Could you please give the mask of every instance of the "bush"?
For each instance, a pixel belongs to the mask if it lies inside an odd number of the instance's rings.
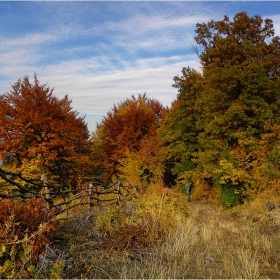
[[[46,243],[49,243],[54,232],[59,226],[58,222],[54,219],[54,215],[53,211],[49,209],[43,198],[32,199],[27,203],[17,202],[11,199],[4,199],[0,201],[0,240],[1,244],[0,251],[0,273],[3,278],[29,278],[33,276],[38,258],[38,256],[44,252]]]
[[[236,188],[237,187],[226,184],[228,185],[222,185],[221,188],[221,202],[222,206],[226,208],[230,208],[236,206],[237,206],[238,202],[238,195],[236,192]]]
[[[131,249],[158,245],[162,243],[170,227],[172,228],[176,216],[182,216],[186,217],[189,214],[190,210],[187,204],[180,199],[180,195],[173,191],[160,187],[153,190],[149,188],[149,192],[139,199],[135,206],[135,210],[131,215],[127,215],[119,209],[113,209],[98,217],[96,224],[96,229],[105,237],[102,244],[103,248],[110,248],[121,251]]]

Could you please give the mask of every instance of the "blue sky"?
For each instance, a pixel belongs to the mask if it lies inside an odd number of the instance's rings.
[[[280,35],[280,2],[275,1],[162,1],[63,1],[0,1],[0,94],[4,93],[12,88],[10,84],[27,75],[32,80],[35,72],[40,82],[45,83],[54,88],[54,95],[60,98],[67,94],[72,100],[73,109],[86,116],[86,120],[90,131],[94,131],[96,123],[100,121],[114,105],[132,96],[146,93],[149,98],[157,99],[165,106],[169,106],[176,97],[177,93],[176,89],[172,87],[173,77],[181,73],[181,68],[189,66],[199,70],[199,60],[193,49],[196,23],[205,23],[211,20],[222,20],[225,14],[232,18],[238,12],[246,11],[250,16],[259,15],[264,19],[269,18],[273,20],[276,35]]]

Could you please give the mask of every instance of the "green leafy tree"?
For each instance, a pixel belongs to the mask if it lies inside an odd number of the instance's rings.
[[[196,70],[189,68],[183,68],[181,77],[178,76],[174,77],[174,83],[173,87],[177,88],[179,92],[176,99],[172,104],[170,110],[165,115],[163,119],[160,123],[160,126],[158,130],[159,135],[164,141],[168,150],[168,158],[166,162],[167,166],[171,167],[171,172],[175,176],[184,171],[194,169],[197,164],[193,161],[194,155],[200,148],[198,141],[200,117],[198,112],[197,101],[199,95],[203,88],[203,80],[201,74]]]
[[[279,103],[280,85],[279,81],[280,59],[280,42],[279,37],[274,37],[273,23],[270,19],[263,20],[258,16],[250,17],[244,12],[236,15],[231,22],[226,15],[223,21],[212,21],[207,24],[197,24],[195,40],[204,48],[200,56],[206,86],[205,90],[200,98],[200,102],[206,100],[208,109],[204,111],[205,121],[203,127],[204,131],[201,135],[201,139],[207,139],[211,144],[211,151],[216,150],[220,154],[225,145],[229,145],[229,151],[237,167],[247,172],[247,176],[253,176],[253,171],[259,163],[258,151],[260,147],[260,141],[263,134],[267,133],[267,124],[279,123]],[[243,157],[239,158],[241,153]]]
[[[232,144],[237,142],[239,132],[245,132],[257,136],[264,132],[264,126],[267,122],[272,124],[278,116],[279,76],[280,41],[278,37],[273,37],[274,33],[272,21],[268,19],[264,21],[258,16],[250,17],[244,12],[236,15],[231,23],[226,15],[223,21],[212,21],[207,24],[197,24],[196,34],[195,38],[198,44],[203,47],[203,52],[199,55],[203,69],[203,75],[208,86],[204,92],[209,96],[208,105],[210,110],[206,117],[211,121],[205,128],[208,137],[215,131],[215,136],[218,134]]]
[[[201,65],[201,72],[199,75],[194,69],[184,68],[182,77],[175,77],[175,82],[179,92],[177,99],[166,118],[162,122],[164,127],[174,129],[173,135],[164,138],[169,150],[169,157],[175,159],[178,154],[173,171],[186,177],[196,173],[199,179],[215,182],[222,169],[230,166],[223,161],[223,151],[227,146],[231,160],[235,163],[231,167],[232,176],[238,178],[240,184],[246,182],[246,188],[252,187],[256,182],[255,175],[264,160],[260,158],[262,141],[265,134],[271,132],[271,126],[280,124],[279,111],[280,83],[279,77],[280,65],[280,38],[274,35],[273,22],[269,19],[264,20],[258,16],[249,17],[245,11],[235,15],[232,21],[226,15],[222,21],[212,21],[196,25],[196,41],[198,45],[197,50]]]

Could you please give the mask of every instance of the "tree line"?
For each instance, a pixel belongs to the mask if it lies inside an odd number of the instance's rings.
[[[82,188],[94,179],[109,184],[118,178],[132,185],[143,187],[152,181],[170,186],[181,185],[190,180],[195,181],[197,195],[205,196],[211,199],[211,192],[219,190],[222,206],[228,207],[243,203],[261,194],[263,190],[268,188],[273,192],[279,194],[278,182],[280,165],[279,156],[279,142],[280,123],[279,108],[280,86],[279,80],[280,62],[280,38],[275,36],[272,19],[263,19],[259,16],[249,17],[245,11],[235,15],[231,21],[227,15],[222,20],[196,24],[196,40],[197,45],[196,50],[200,63],[200,71],[187,67],[183,68],[181,75],[174,76],[174,86],[178,91],[177,97],[169,107],[163,107],[159,101],[150,98],[145,94],[130,97],[114,106],[97,126],[95,131],[91,136],[86,123],[71,106],[71,101],[66,95],[62,100],[55,97],[52,89],[45,84],[41,84],[35,74],[33,84],[26,76],[13,84],[10,91],[0,96],[0,157],[3,161],[1,169],[21,174],[26,180],[39,181],[42,174],[47,174],[49,182],[63,189],[73,189]],[[20,190],[13,184],[2,178],[0,182],[0,192],[5,193],[28,190],[33,186],[26,181]],[[16,183],[19,178],[8,177]]]

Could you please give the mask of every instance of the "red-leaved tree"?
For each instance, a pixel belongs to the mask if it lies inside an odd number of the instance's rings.
[[[163,106],[156,100],[150,99],[144,94],[137,97],[132,96],[111,109],[98,127],[93,140],[93,155],[100,160],[99,170],[109,178],[114,174],[121,175],[124,171],[130,173],[130,170],[136,172],[139,176],[144,172],[152,171],[151,170],[157,156],[157,151],[160,151],[160,160],[162,160],[162,154],[164,154],[161,148],[162,142],[156,137],[156,125],[161,118],[164,110]],[[151,153],[146,152],[147,148],[154,145],[155,148]],[[133,166],[138,163],[138,167]],[[139,172],[135,169],[139,168]]]
[[[87,126],[83,118],[78,116],[78,112],[72,110],[71,101],[66,95],[63,99],[59,99],[53,95],[53,89],[49,88],[46,84],[40,84],[35,74],[33,85],[26,76],[12,85],[12,89],[8,92],[0,96],[0,157],[3,161],[2,169],[8,169],[14,172],[20,172],[25,176],[29,178],[38,178],[43,173],[47,174],[49,179],[53,179],[55,183],[59,183],[65,186],[72,180],[76,181],[77,174],[83,173],[83,167],[81,163],[89,151],[89,134]]]

